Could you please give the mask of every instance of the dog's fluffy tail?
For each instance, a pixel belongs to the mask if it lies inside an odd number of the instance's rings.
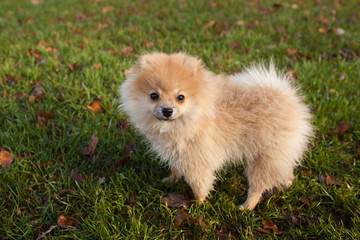
[[[235,83],[246,86],[250,88],[257,87],[269,87],[275,89],[292,89],[291,85],[291,81],[288,77],[283,74],[278,72],[274,66],[273,62],[270,62],[268,67],[262,63],[252,66],[248,68],[243,72],[235,74],[231,78]]]

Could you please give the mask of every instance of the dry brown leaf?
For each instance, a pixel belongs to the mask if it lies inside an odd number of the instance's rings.
[[[260,228],[259,230],[258,228],[258,231],[268,234],[272,233],[270,232],[272,231],[268,230]]]
[[[43,59],[41,53],[37,51],[33,50],[29,50],[26,54],[28,55],[26,56],[33,57],[38,61],[41,61]]]
[[[127,143],[125,147],[125,153],[129,155],[130,154],[135,150],[137,145],[135,144],[137,143],[129,142],[131,143]]]
[[[300,200],[303,204],[304,203],[309,206],[311,205],[309,198],[308,198],[305,196],[301,196]]]
[[[88,143],[83,152],[84,155],[87,155],[92,156],[96,148],[99,138],[96,134],[93,134],[91,138]]]
[[[212,20],[205,25],[204,26],[205,29],[208,29],[215,26],[216,25],[216,21],[214,20]]]
[[[341,120],[343,121],[340,121],[336,127],[336,131],[338,136],[340,137],[341,136],[351,127],[350,123],[345,120]]]
[[[60,227],[65,228],[70,227],[68,226],[76,227],[78,226],[78,222],[74,217],[66,215],[67,214],[63,214],[59,215],[59,216],[57,220],[57,223]]]
[[[29,97],[29,101],[28,101],[30,105],[35,103],[36,99],[36,97],[32,95],[30,96]]]
[[[297,73],[293,70],[289,70],[289,71],[285,73],[285,76],[289,78],[292,82],[295,82],[298,78],[298,77]]]
[[[17,83],[18,79],[18,77],[9,75],[5,75],[6,82],[9,84],[13,84]]]
[[[0,166],[5,167],[3,168],[7,168],[10,167],[12,162],[13,162],[14,156],[9,152],[3,149],[0,152]]]
[[[301,173],[305,175],[310,177],[311,175],[311,170],[301,170]]]
[[[27,96],[27,94],[22,92],[21,92],[17,94],[15,98],[15,101],[18,101],[22,98]]]
[[[340,180],[336,180],[335,177],[334,177],[330,175],[325,172],[326,178],[326,183],[329,185],[341,185],[342,182]]]
[[[82,183],[84,181],[85,177],[75,169],[73,169],[71,173],[71,177],[74,182]]]
[[[236,25],[240,26],[245,24],[246,22],[244,20],[240,20],[238,21],[237,21]]]
[[[323,28],[319,28],[318,31],[320,34],[326,33],[327,31],[327,29]]]
[[[8,94],[6,90],[3,90],[3,93],[5,100],[8,100]]]
[[[122,131],[126,132],[129,124],[130,123],[130,119],[128,118],[125,119],[120,122],[118,122],[118,126]]]
[[[40,87],[35,87],[31,95],[37,97],[35,98],[39,98],[43,96],[44,96],[44,92],[42,88]]]
[[[126,56],[130,56],[134,54],[132,46],[126,46],[121,50],[121,54]]]
[[[80,192],[76,190],[70,189],[64,189],[60,191],[59,195],[64,195],[72,193],[76,194],[80,194]],[[78,172],[77,173],[78,175]]]
[[[346,74],[345,73],[341,73],[341,74],[338,79],[340,80],[338,81],[342,81],[345,80],[346,76]]]
[[[269,229],[273,230],[275,234],[279,234],[279,235],[283,233],[277,229],[279,228],[270,220],[263,220],[263,228],[265,229]]]
[[[102,8],[102,13],[105,14],[108,12],[114,11],[116,9],[112,6],[106,6]]]
[[[204,220],[204,218],[201,214],[201,216],[197,217],[195,220],[196,223],[200,224],[202,231],[202,232],[206,232],[207,230],[207,228],[203,220]]]
[[[55,119],[54,118],[54,114],[52,113],[51,112],[38,110],[37,112],[37,116],[39,116],[43,117],[47,120]]]
[[[90,106],[88,104],[87,108],[95,114],[99,113],[100,111],[101,113],[102,108],[100,103],[98,101],[94,100]]]
[[[191,204],[191,199],[190,199],[182,194],[176,193],[169,193],[167,197],[163,197],[161,201],[161,202],[169,207],[180,208],[180,207],[189,208],[192,203]]]
[[[178,210],[176,213],[176,215],[174,221],[174,227],[177,227],[182,224],[183,221],[187,220],[190,224],[193,223],[194,223],[194,219],[192,217],[182,210]]]
[[[43,4],[43,1],[41,0],[31,0],[31,3],[34,5],[39,5]]]
[[[295,56],[297,54],[297,50],[296,49],[292,49],[288,48],[289,49],[286,49],[287,54],[290,56]]]

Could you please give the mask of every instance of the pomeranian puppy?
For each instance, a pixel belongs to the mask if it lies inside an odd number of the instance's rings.
[[[129,116],[131,121],[140,132],[144,134],[162,161],[168,164],[172,174],[162,180],[173,182],[183,177],[191,188],[196,199],[203,202],[213,188],[217,172],[225,165],[245,160],[245,171],[249,186],[247,200],[239,207],[253,210],[261,198],[262,193],[275,187],[281,190],[290,186],[294,178],[293,173],[294,168],[299,165],[313,131],[309,110],[287,77],[276,72],[272,63],[267,69],[262,65],[252,67],[243,72],[231,76],[215,75],[204,67],[201,60],[183,53],[168,54],[162,53],[150,53],[142,56],[133,67],[128,77],[120,88],[122,110]]]

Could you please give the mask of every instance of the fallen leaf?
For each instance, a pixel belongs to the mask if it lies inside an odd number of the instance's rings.
[[[229,239],[229,235],[230,231],[228,227],[226,225],[222,225],[220,229],[221,230],[217,230],[216,228],[216,239],[219,240],[227,240]],[[239,237],[238,239],[240,239]]]
[[[54,114],[52,113],[51,112],[38,110],[37,112],[37,116],[39,116],[43,117],[47,120],[55,119],[54,118]]]
[[[80,194],[80,192],[76,190],[70,189],[64,189],[60,191],[59,195],[66,195],[72,193],[76,194]],[[79,174],[77,171],[78,170],[72,170],[77,172],[77,173],[75,174]],[[78,175],[77,177],[79,177]]]
[[[8,100],[8,94],[6,90],[3,90],[3,93],[5,100]]]
[[[129,56],[133,55],[134,53],[133,54],[133,50],[132,46],[125,46],[125,47],[120,50],[122,51],[120,51],[122,55]]]
[[[31,3],[34,5],[39,5],[43,4],[43,1],[41,0],[31,0]]]
[[[212,20],[205,25],[204,26],[205,29],[208,29],[215,26],[216,25],[216,21],[214,20]]]
[[[87,155],[92,156],[96,148],[99,138],[96,134],[93,134],[91,138],[88,143],[83,152],[84,155]]]
[[[232,49],[237,50],[235,49],[240,49],[241,45],[239,41],[233,41],[229,43],[230,47],[232,47]]]
[[[154,44],[153,42],[148,42],[145,38],[143,41],[142,39],[142,44],[144,44],[146,48],[151,48],[155,45]]]
[[[18,101],[22,98],[28,96],[26,95],[28,94],[21,92],[17,94],[15,100],[16,101]]]
[[[80,63],[70,63],[69,65],[68,63],[68,68],[72,71],[76,70],[80,70],[86,66],[88,64]]]
[[[112,6],[106,6],[102,8],[102,13],[105,14],[108,12],[114,11],[115,8]]]
[[[32,95],[30,96],[29,97],[29,101],[28,101],[30,105],[35,103],[36,99],[36,97]]]
[[[311,176],[311,170],[301,170],[301,173],[309,177]]]
[[[35,87],[31,95],[36,97],[37,98],[42,98],[44,96],[44,92],[42,88],[40,87]]]
[[[344,34],[346,32],[341,28],[335,28],[334,31],[335,34],[339,36]]]
[[[291,214],[291,219],[293,224],[297,226],[301,225],[300,224],[300,220],[294,216],[292,215]]]
[[[240,20],[236,22],[236,25],[240,26],[245,24],[246,22],[244,20]]]
[[[63,213],[64,214],[59,215],[58,220],[57,218],[57,223],[60,227],[65,228],[69,227],[70,226],[74,227],[78,227],[78,222],[74,217],[70,216],[67,215]]]
[[[84,175],[80,174],[76,169],[73,169],[71,173],[71,177],[73,181],[79,183],[83,182],[85,178]]]
[[[301,196],[300,200],[303,204],[304,203],[309,206],[311,205],[309,198],[308,198],[305,196]]]
[[[176,213],[176,215],[174,221],[174,227],[177,227],[182,224],[183,221],[187,220],[190,224],[194,222],[194,219],[192,217],[182,210],[178,210]]]
[[[340,121],[336,127],[336,131],[338,136],[340,137],[341,136],[351,127],[350,123],[345,120],[341,120],[343,121]]]
[[[272,231],[268,230],[260,228],[259,230],[258,228],[258,231],[268,234],[272,233],[270,232]]]
[[[18,77],[9,75],[5,75],[6,82],[9,84],[14,84],[18,81]]]
[[[129,124],[130,123],[130,119],[128,118],[125,119],[120,122],[118,122],[118,126],[122,131],[126,132]]]
[[[42,233],[36,240],[38,240],[46,237],[46,234],[50,233],[52,230],[56,228],[56,225],[51,225],[48,230]]]
[[[130,158],[130,157],[128,154],[126,155],[116,162],[114,164],[114,169],[116,165],[119,166],[123,166],[127,163]]]
[[[37,51],[33,50],[29,50],[26,54],[28,55],[26,56],[33,57],[38,61],[42,61],[43,59],[41,53]]]
[[[291,70],[287,72],[286,71],[285,76],[288,77],[292,82],[296,82],[297,78],[298,80],[298,76],[297,73],[293,70]]]
[[[12,162],[13,162],[14,156],[9,152],[3,149],[0,152],[0,166],[5,167],[3,168],[7,168],[10,167]]]
[[[198,217],[195,219],[195,222],[198,224],[200,224],[202,231],[202,232],[206,232],[207,230],[207,228],[203,220],[204,220],[204,218],[202,215]]]
[[[320,34],[326,33],[327,31],[327,29],[323,28],[319,28],[318,31]]]
[[[288,48],[289,49],[286,49],[287,54],[290,56],[296,56],[297,52],[297,50],[296,49],[292,49]]]
[[[283,233],[277,229],[279,228],[270,220],[263,220],[263,228],[265,229],[269,229],[273,230],[275,234],[279,234],[279,235]]]
[[[329,185],[341,185],[342,182],[340,180],[336,180],[335,177],[334,177],[330,175],[325,172],[326,178],[326,183]]]
[[[344,81],[346,77],[346,74],[345,73],[341,73],[341,74],[338,79],[340,81]]]
[[[90,106],[88,104],[87,108],[95,114],[99,113],[100,111],[101,113],[102,108],[100,103],[98,101],[94,100]]]
[[[180,208],[180,207],[189,208],[192,203],[191,204],[191,199],[190,199],[182,194],[176,193],[169,193],[167,197],[163,197],[161,201],[162,203],[163,204],[169,206],[167,207],[171,207]]]
[[[131,142],[127,144],[126,143],[125,149],[125,153],[129,155],[130,154],[135,150],[137,145],[136,144],[136,143]]]

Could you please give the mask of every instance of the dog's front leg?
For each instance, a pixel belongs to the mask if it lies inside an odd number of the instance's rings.
[[[204,200],[205,200],[209,193],[213,188],[213,184],[215,179],[215,175],[214,172],[208,169],[204,168],[198,169],[200,168],[196,169],[192,169],[186,172],[184,172],[184,176],[185,180],[189,185],[192,189],[195,199],[200,201],[201,204]]]
[[[162,179],[162,182],[176,182],[182,177],[180,173],[175,167],[171,167],[171,175]]]

